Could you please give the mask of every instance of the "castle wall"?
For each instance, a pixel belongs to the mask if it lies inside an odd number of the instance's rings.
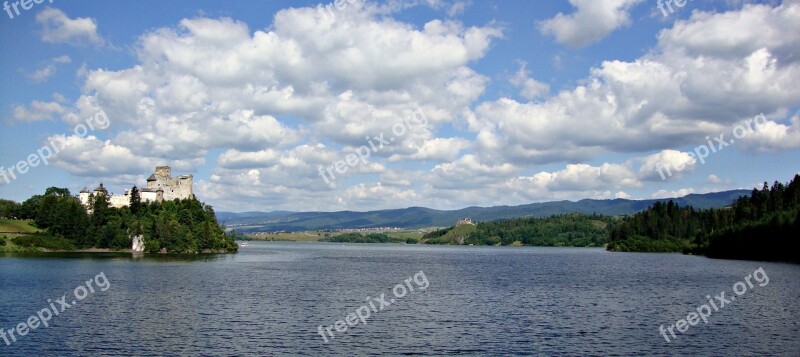
[[[157,194],[156,192],[144,192],[140,191],[140,197],[142,202],[156,202],[158,201]]]
[[[89,203],[89,199],[90,193],[86,192],[81,192],[79,195],[79,197],[81,204],[88,207]]]
[[[109,202],[110,206],[118,208],[125,207],[129,205],[130,201],[130,196],[126,195],[111,195],[109,199]]]

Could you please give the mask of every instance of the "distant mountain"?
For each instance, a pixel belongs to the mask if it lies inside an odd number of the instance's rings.
[[[285,211],[278,211],[264,212],[254,211],[252,212],[243,212],[239,213],[227,212],[216,212],[216,214],[218,221],[229,221],[240,220],[249,218],[268,219],[272,217],[282,217],[297,212]]]
[[[333,229],[392,227],[406,228],[445,227],[453,226],[459,218],[469,217],[476,221],[487,221],[525,217],[544,217],[560,214],[575,213],[613,215],[631,215],[641,211],[657,202],[667,202],[669,199],[634,200],[622,199],[604,200],[586,199],[575,202],[571,201],[559,201],[529,204],[517,206],[469,207],[457,210],[438,210],[420,207],[362,212],[347,211],[331,212],[292,212],[286,211],[234,213],[228,212],[217,212],[218,220],[242,232],[297,231]],[[750,194],[750,190],[734,190],[721,192],[702,194],[691,194],[683,197],[670,199],[681,206],[690,205],[698,209],[727,207],[739,197]]]

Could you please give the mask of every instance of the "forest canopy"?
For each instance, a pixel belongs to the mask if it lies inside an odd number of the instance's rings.
[[[774,260],[800,262],[798,239],[800,231],[800,175],[796,175],[791,182],[785,184],[775,181],[771,187],[765,182],[761,190],[754,189],[749,196],[740,197],[729,207],[718,209],[696,210],[691,207],[680,207],[672,202],[655,204],[646,210],[626,219],[612,230],[608,249],[616,251],[667,252],[683,251],[688,253],[703,254],[713,257],[739,259]]]

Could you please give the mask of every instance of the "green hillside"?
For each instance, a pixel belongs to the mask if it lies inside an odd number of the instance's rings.
[[[15,233],[33,233],[39,231],[39,229],[31,225],[33,221],[29,220],[20,220],[0,219],[0,234]]]
[[[557,246],[592,247],[599,247],[606,244],[608,236],[610,230],[619,219],[607,216],[575,214],[557,215],[545,218],[524,218],[486,222],[480,222],[476,225],[460,225],[428,233],[420,243],[441,244],[504,245]]]
[[[462,224],[446,229],[438,231],[442,234],[437,236],[436,232],[431,232],[431,235],[425,235],[420,243],[429,244],[463,245],[469,237],[477,231],[477,226],[469,224]]]

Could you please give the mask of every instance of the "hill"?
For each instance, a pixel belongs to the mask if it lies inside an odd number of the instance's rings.
[[[693,207],[685,207],[672,203],[657,203],[646,210],[626,219],[611,231],[608,249],[617,251],[666,252],[684,251],[719,258],[787,261],[800,262],[800,258],[797,254],[800,241],[797,237],[800,230],[800,175],[796,175],[793,180],[785,184],[777,181],[770,187],[766,182],[761,190],[754,189],[750,194],[737,199],[731,207],[724,209],[705,209],[697,210]]]
[[[632,215],[644,210],[656,203],[672,201],[682,206],[692,206],[698,209],[719,208],[728,206],[741,196],[749,194],[749,190],[735,190],[704,194],[693,194],[678,198],[666,199],[636,200],[620,199],[606,200],[586,199],[575,202],[571,201],[560,201],[528,204],[516,206],[470,207],[457,210],[438,210],[420,207],[361,212],[350,211],[328,212],[288,212],[284,211],[235,213],[227,212],[217,212],[217,219],[240,232],[302,231],[336,229],[394,227],[405,228],[446,227],[452,226],[458,219],[469,217],[476,221],[490,221],[525,217],[540,218],[573,213],[609,215],[613,216]]]

